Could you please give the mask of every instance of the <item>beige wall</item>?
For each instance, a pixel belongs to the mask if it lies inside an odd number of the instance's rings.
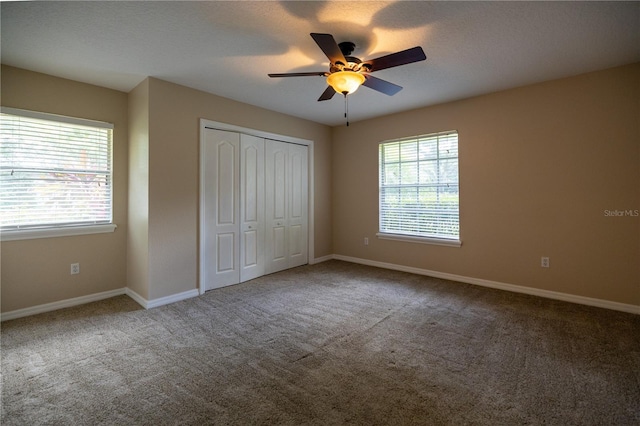
[[[2,106],[39,111],[108,122],[113,123],[113,158],[114,162],[113,189],[114,222],[118,226],[115,233],[1,242],[1,310],[4,312],[126,287],[127,189],[127,94],[116,91],[10,67],[3,65],[1,71]],[[79,275],[70,276],[70,264],[80,262],[81,271]]]
[[[128,217],[129,231],[127,235],[127,286],[132,290],[145,299],[149,299],[149,261],[148,257],[149,217],[149,79],[146,79],[129,93],[128,100],[129,132],[129,166]]]
[[[148,228],[149,300],[196,289],[198,284],[199,132],[200,117],[216,121],[268,132],[306,139],[314,140],[315,206],[315,257],[332,254],[331,237],[330,161],[331,155],[330,128],[326,126],[233,101],[213,95],[156,79],[150,78],[149,83],[149,220]]]
[[[198,288],[198,173],[199,119],[204,118],[250,128],[314,141],[315,197],[315,257],[331,255],[331,148],[329,127],[240,103],[152,78],[147,79],[128,94],[14,68],[2,66],[2,105],[105,121],[114,123],[114,220],[118,227],[114,234],[3,242],[1,255],[2,313],[14,310],[120,288],[127,286],[148,301]],[[69,264],[75,262],[81,263],[81,275],[69,275]],[[131,182],[127,189],[127,175]]]
[[[111,234],[3,242],[1,246],[1,312],[5,312],[128,286],[146,299],[151,300],[198,288],[198,168],[199,118],[203,118],[314,141],[315,197],[315,258],[337,254],[631,304],[640,304],[640,219],[636,217],[605,217],[605,210],[640,210],[640,63],[507,91],[333,128],[283,115],[149,77],[128,94],[10,67],[2,66],[2,105],[105,121],[114,123],[114,219],[119,228]],[[374,237],[377,230],[377,146],[381,140],[453,129],[460,131],[461,220],[463,247],[455,248],[379,240]],[[81,262],[81,275],[70,276],[69,263]],[[550,269],[539,268],[541,255],[551,257]],[[363,237],[368,236],[371,244],[363,246]]]
[[[606,217],[605,210],[640,210],[640,64],[627,66],[529,86],[356,123],[333,129],[333,247],[336,254],[407,266],[629,304],[640,305],[640,217]],[[447,130],[459,130],[460,204],[462,248],[455,248],[375,239],[378,228],[377,150],[379,141]],[[540,256],[550,256],[550,269],[540,268]],[[370,246],[363,246],[364,236],[369,236]]]

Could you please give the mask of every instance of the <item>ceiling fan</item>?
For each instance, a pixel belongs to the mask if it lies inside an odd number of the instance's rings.
[[[350,56],[355,48],[355,44],[347,41],[337,44],[332,34],[316,33],[310,33],[311,36],[330,61],[330,68],[328,72],[311,72],[268,74],[269,77],[283,77],[322,76],[327,77],[328,86],[317,101],[322,101],[331,99],[337,91],[345,96],[354,92],[361,85],[391,96],[400,91],[402,87],[371,75],[372,72],[420,61],[426,60],[426,55],[420,46],[415,47],[374,59],[363,61],[356,57]]]

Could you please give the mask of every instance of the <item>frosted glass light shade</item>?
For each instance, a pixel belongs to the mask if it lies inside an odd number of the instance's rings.
[[[350,94],[356,91],[359,86],[365,81],[364,75],[353,71],[340,71],[330,74],[327,78],[327,83],[334,88],[336,92],[344,94]]]

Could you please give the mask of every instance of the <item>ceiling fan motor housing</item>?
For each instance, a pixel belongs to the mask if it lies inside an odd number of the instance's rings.
[[[344,71],[353,71],[357,72],[362,71],[368,72],[372,69],[369,64],[363,64],[361,67],[362,61],[358,58],[353,56],[349,56],[345,54],[344,57],[348,64],[344,64],[340,61],[337,61],[331,65],[330,70],[331,73],[335,72]],[[353,43],[349,42],[344,42],[339,44],[342,45],[347,43],[351,46],[355,46]],[[348,52],[351,53],[351,51]]]
[[[344,64],[340,61],[337,61],[331,64],[330,72],[346,71],[344,70],[359,72],[361,67],[359,66],[362,62],[358,57],[350,56],[356,47],[355,43],[349,41],[345,41],[338,44],[338,46],[345,59],[348,63]],[[364,71],[368,71],[366,68]]]

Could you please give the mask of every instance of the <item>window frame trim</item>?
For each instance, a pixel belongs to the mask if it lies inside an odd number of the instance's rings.
[[[23,228],[0,230],[0,241],[11,241],[46,238],[85,235],[115,232],[117,226],[113,220],[114,207],[113,203],[114,199],[114,192],[112,187],[110,193],[111,215],[109,222],[65,225],[53,225],[31,226]],[[114,124],[108,122],[56,114],[16,108],[3,106],[0,106],[0,113],[36,119],[52,121],[56,121],[68,124],[107,129],[111,131],[110,166],[111,185],[113,185],[113,178],[114,171],[113,156],[113,134]]]
[[[381,208],[380,199],[380,191],[381,187],[380,174],[381,163],[379,158],[378,165],[378,231],[375,236],[379,239],[434,245],[453,247],[462,247],[461,233],[459,228],[457,238],[448,238],[431,236],[403,234],[401,233],[385,232],[381,230],[380,223]],[[378,143],[378,152],[380,152],[380,146],[389,143],[401,143],[407,141],[411,141],[417,138],[428,136],[441,135],[446,135],[455,134],[459,137],[459,131],[455,129],[445,131],[413,136],[404,137],[385,140]],[[458,140],[458,153],[456,158],[458,167],[458,177],[460,168],[459,139]],[[458,198],[458,223],[460,227],[460,202]],[[458,180],[458,191],[461,185]]]
[[[41,112],[16,108],[1,106],[0,109],[0,113],[5,114],[20,116],[36,119],[63,122],[69,124],[100,128],[114,130],[114,124],[108,122],[68,116],[50,113]]]
[[[436,245],[454,247],[461,247],[462,243],[461,239],[450,239],[430,237],[399,234],[391,233],[379,232],[375,234],[377,238],[385,240],[389,240],[409,242],[416,243]]]
[[[110,233],[115,232],[117,225],[113,223],[108,224],[86,225],[76,225],[63,227],[59,226],[55,227],[22,229],[2,231],[0,233],[0,242],[11,241],[47,238],[86,235],[104,233]]]

